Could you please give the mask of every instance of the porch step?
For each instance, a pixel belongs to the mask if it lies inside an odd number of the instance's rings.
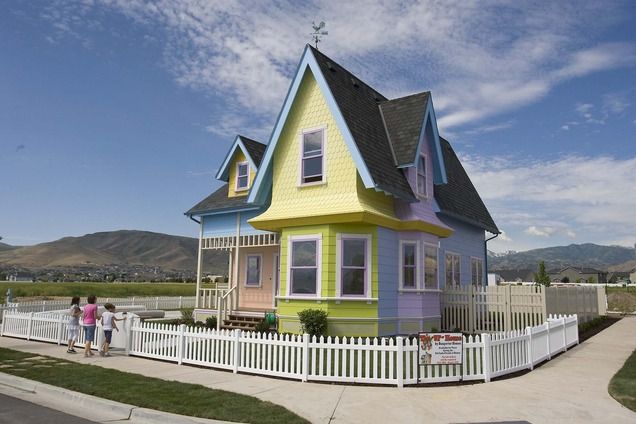
[[[231,314],[228,319],[225,319],[221,327],[224,329],[238,329],[250,331],[251,330],[255,330],[258,324],[263,321],[263,317],[253,316],[237,315]]]

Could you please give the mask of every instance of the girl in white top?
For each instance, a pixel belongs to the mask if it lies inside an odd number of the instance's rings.
[[[117,330],[119,332],[116,322],[126,318],[119,319],[115,317],[116,306],[110,303],[104,305],[106,310],[101,317],[101,323],[104,331],[105,339],[102,344],[99,352],[100,356],[111,356],[109,353],[109,346],[111,342],[112,338],[112,334],[113,330]]]

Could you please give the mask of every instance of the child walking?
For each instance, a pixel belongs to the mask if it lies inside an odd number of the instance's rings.
[[[111,356],[109,352],[109,348],[112,338],[113,329],[119,332],[116,322],[127,318],[119,319],[115,317],[116,306],[110,303],[106,303],[103,307],[107,310],[101,315],[101,323],[103,328],[105,339],[100,348],[99,352],[100,356]]]
[[[67,328],[68,332],[68,340],[67,353],[75,354],[74,346],[77,340],[79,333],[79,318],[82,312],[79,306],[80,299],[78,296],[74,296],[71,301],[71,305],[69,310],[69,314],[70,318],[68,322]]]
[[[99,318],[95,295],[90,295],[87,299],[87,305],[85,305],[83,312],[83,323],[85,335],[85,348],[84,355],[85,357],[94,356],[93,352],[91,350],[91,345],[95,339],[96,322]]]

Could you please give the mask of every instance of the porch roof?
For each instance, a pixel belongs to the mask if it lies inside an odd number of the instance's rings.
[[[188,216],[203,215],[210,213],[216,213],[226,211],[246,209],[254,209],[255,206],[247,203],[247,196],[242,196],[228,197],[228,192],[229,184],[226,183],[217,190],[198,203],[185,213],[184,214]]]

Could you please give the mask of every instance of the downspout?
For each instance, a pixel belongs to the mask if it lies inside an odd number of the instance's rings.
[[[190,215],[188,215],[189,219],[190,219],[198,224],[199,224],[201,223],[202,222],[194,218]]]
[[[499,236],[499,233],[496,234],[490,238],[486,239],[484,244],[485,254],[485,258],[484,256],[485,262],[486,284],[487,286],[488,284],[488,252],[487,245],[488,241],[492,240]]]

